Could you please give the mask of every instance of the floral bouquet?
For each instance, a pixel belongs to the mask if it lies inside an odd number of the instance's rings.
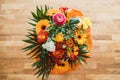
[[[86,64],[86,59],[89,58],[92,44],[91,39],[90,27],[91,23],[89,19],[90,18],[84,17],[84,15],[79,11],[74,9],[70,9],[66,7],[62,7],[58,9],[50,8],[47,6],[43,7],[40,8],[36,7],[36,13],[32,12],[31,11],[33,18],[30,19],[35,22],[34,23],[28,22],[30,24],[35,27],[32,27],[34,28],[28,30],[28,34],[26,36],[28,39],[22,41],[31,44],[26,47],[22,49],[25,51],[29,51],[27,55],[32,59],[34,59],[33,67],[34,67],[35,74],[39,75],[38,76],[42,75],[42,80],[47,79],[50,73],[57,74],[67,73],[68,72],[76,69],[80,67],[84,61]]]

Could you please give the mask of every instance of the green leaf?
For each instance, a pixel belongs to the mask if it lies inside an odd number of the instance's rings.
[[[37,36],[36,31],[32,32],[34,33],[28,32],[28,35],[24,35],[27,37],[31,37],[29,36],[36,37]]]
[[[27,23],[31,24],[29,25],[36,26],[36,24],[29,22]]]
[[[66,35],[65,38],[67,41],[70,37],[70,35]]]
[[[29,40],[23,40],[24,42],[33,44],[37,42],[31,41],[33,40],[27,39]]]
[[[31,40],[36,41],[36,38],[32,37],[31,35],[31,37],[28,35],[24,35],[27,37]]]
[[[79,55],[78,57],[78,61],[82,66],[81,60]]]
[[[37,78],[41,75],[42,75],[44,71],[42,70],[41,70],[36,74],[38,74]]]
[[[42,76],[42,80],[46,80],[45,77],[45,72],[46,74],[45,70]]]
[[[85,54],[89,52],[88,49],[87,45],[81,45],[79,46],[80,52],[81,54]]]
[[[91,58],[89,56],[85,55],[79,55],[85,58]]]
[[[33,28],[31,29],[27,29],[27,30],[35,33],[36,32],[35,29],[37,28]]]
[[[76,61],[74,61],[74,65],[76,66]]]
[[[41,16],[44,16],[44,14],[42,6],[41,7],[40,11],[41,9]]]
[[[38,67],[38,66],[40,63],[40,61],[38,61],[32,64],[33,67]]]
[[[44,68],[39,68],[39,70],[34,74],[37,75],[38,74],[37,78],[45,71],[41,70]]]
[[[31,12],[32,15],[34,19],[39,20],[38,16],[33,12]]]
[[[39,46],[36,47],[27,54],[28,55],[34,52],[41,47]]]
[[[85,59],[83,57],[79,56],[80,60],[81,60],[85,63],[87,63]]]
[[[70,21],[70,26],[71,24],[75,24],[79,23],[79,19],[77,18],[71,18]]]
[[[41,17],[41,12],[39,8],[38,9],[38,5],[36,8],[37,14],[37,16]]]
[[[39,21],[35,19],[30,19],[32,18],[29,19],[37,23]]]
[[[64,35],[65,33],[66,32],[64,27],[62,27],[61,31]]]
[[[35,53],[29,58],[31,58],[37,55],[38,55],[38,53],[42,54],[40,53],[41,51],[40,47],[39,49],[37,49]]]
[[[68,35],[72,35],[73,31],[69,30],[67,32]]]
[[[22,50],[27,51],[35,47],[37,45],[33,44],[31,45],[30,45],[24,48],[22,48]]]
[[[46,4],[45,6],[45,10],[44,14],[46,14],[49,8],[49,6],[48,8]]]
[[[76,29],[77,29],[75,25],[70,25],[70,27],[72,31]]]
[[[59,30],[60,29],[56,29],[54,32],[54,34],[57,34]]]
[[[39,67],[38,66],[34,66],[34,67],[33,71],[37,70]],[[38,63],[38,65],[39,65],[39,64]]]
[[[47,73],[46,71],[46,78],[48,78],[50,73],[50,69]]]

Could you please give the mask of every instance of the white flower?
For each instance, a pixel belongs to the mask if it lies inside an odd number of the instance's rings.
[[[62,48],[66,48],[66,45],[63,45]]]
[[[48,39],[45,44],[42,45],[43,48],[46,49],[51,52],[55,51],[55,44],[52,40]]]

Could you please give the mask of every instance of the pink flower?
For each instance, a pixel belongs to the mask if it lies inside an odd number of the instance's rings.
[[[62,13],[56,13],[58,14],[54,14],[52,20],[53,23],[55,23],[55,25],[59,26],[63,26],[61,25],[65,24],[66,20],[66,16]]]

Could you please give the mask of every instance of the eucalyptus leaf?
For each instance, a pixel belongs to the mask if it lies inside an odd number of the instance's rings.
[[[72,24],[76,24],[80,22],[78,18],[71,18],[70,21],[70,26]]]

